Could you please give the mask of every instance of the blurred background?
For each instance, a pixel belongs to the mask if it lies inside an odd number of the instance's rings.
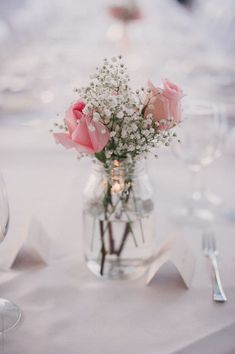
[[[149,78],[156,83],[163,77],[168,77],[182,86],[187,95],[219,101],[226,104],[228,115],[232,122],[234,111],[235,67],[235,0],[154,0],[140,1],[101,0],[97,1],[65,0],[1,0],[0,5],[0,108],[1,121],[6,116],[24,120],[29,115],[33,119],[47,120],[57,113],[63,111],[69,102],[74,99],[73,89],[86,83],[89,76],[105,56],[124,54],[131,74],[133,85],[144,85]],[[141,15],[139,19],[123,21],[110,14],[111,6],[126,6],[138,8]],[[37,114],[32,117],[32,111]]]

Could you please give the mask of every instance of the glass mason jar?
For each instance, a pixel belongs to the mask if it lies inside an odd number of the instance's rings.
[[[153,214],[154,205],[152,198],[152,192],[149,180],[146,172],[144,160],[138,162],[134,165],[124,161],[113,161],[107,169],[103,164],[96,160],[93,161],[92,172],[86,186],[84,193],[83,223],[84,225],[84,243],[85,257],[88,268],[95,274],[108,279],[125,279],[136,278],[144,274],[151,259],[153,250],[154,221]]]

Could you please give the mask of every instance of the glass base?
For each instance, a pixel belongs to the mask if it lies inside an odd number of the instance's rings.
[[[217,207],[221,205],[222,204],[222,200],[220,196],[219,197],[216,193],[208,191],[205,194],[205,198],[207,202],[215,207]]]
[[[214,220],[214,216],[213,212],[208,209],[199,207],[191,208],[182,206],[177,209],[173,212],[173,217],[174,221],[180,224],[186,224],[196,226],[201,226],[211,222]]]
[[[147,268],[145,263],[140,264],[139,259],[137,263],[133,260],[119,260],[115,259],[113,260],[106,260],[105,263],[103,273],[101,276],[100,269],[100,265],[97,261],[91,260],[87,260],[86,262],[87,266],[92,273],[99,277],[104,278],[102,279],[119,280],[124,280],[135,279],[139,278],[145,274]]]
[[[22,314],[21,311],[17,305],[10,301],[2,298],[0,298],[0,333],[3,333],[15,327],[19,322]]]

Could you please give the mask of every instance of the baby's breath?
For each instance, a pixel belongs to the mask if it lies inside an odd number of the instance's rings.
[[[90,81],[89,85],[75,90],[79,95],[79,99],[85,102],[84,114],[88,114],[93,111],[92,118],[93,121],[102,123],[108,130],[110,134],[110,138],[108,143],[105,147],[102,152],[103,161],[128,159],[134,161],[141,155],[144,156],[152,149],[161,145],[168,146],[176,134],[170,130],[165,130],[164,127],[168,124],[172,124],[172,117],[167,120],[155,121],[152,113],[149,113],[145,118],[144,113],[144,109],[149,102],[147,98],[149,94],[149,89],[141,88],[133,91],[129,85],[130,79],[125,65],[122,60],[122,56],[114,57],[109,60],[105,58],[102,65],[96,68],[95,74],[90,75]],[[88,129],[92,132],[96,129],[91,120]],[[147,106],[151,110],[151,104]],[[56,128],[62,128],[60,124]],[[106,130],[102,129],[105,135]]]

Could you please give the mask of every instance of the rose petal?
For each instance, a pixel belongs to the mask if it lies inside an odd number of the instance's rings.
[[[76,147],[76,143],[73,142],[70,137],[69,134],[63,133],[54,133],[53,135],[55,140],[57,144],[61,144],[66,148],[68,149]]]
[[[66,113],[65,122],[68,129],[70,135],[72,135],[73,131],[75,130],[77,126],[77,122],[82,119],[83,116],[82,111],[84,109],[85,105],[85,103],[81,101],[79,101],[70,106],[70,107]]]
[[[94,131],[89,131],[89,133],[93,148],[95,152],[98,152],[102,150],[106,145],[109,139],[109,134],[108,130],[102,123],[98,122],[93,122],[95,129]],[[104,131],[106,132],[103,132]]]
[[[85,103],[83,101],[79,101],[77,102],[73,105],[73,109],[74,111],[78,111],[82,112],[85,107]]]
[[[73,109],[71,106],[66,113],[65,122],[68,129],[70,135],[72,135],[73,131],[76,129],[77,125],[77,118],[74,116]]]
[[[76,110],[76,108],[83,109],[84,106],[81,101],[71,106],[67,112],[65,121],[68,129],[68,134],[64,133],[55,133],[54,136],[57,143],[60,143],[67,148],[75,147],[77,151],[82,152],[89,153],[93,153],[101,151],[106,145],[109,139],[109,132],[107,128],[100,122],[92,119],[93,112],[91,112],[87,115],[84,115],[80,110]]]
[[[148,83],[148,88],[150,89],[152,93],[156,95],[160,93],[158,92],[161,92],[161,88],[155,87],[149,79],[148,81],[147,85]]]
[[[173,83],[166,79],[163,79],[163,95],[169,99],[171,99],[180,100],[183,96],[183,92],[181,88]]]
[[[148,81],[148,86],[151,91],[148,95],[148,102],[146,99],[146,107],[144,111],[145,118],[150,112],[153,116],[153,120],[159,122],[162,120],[168,121],[166,120],[171,119],[173,120],[170,124],[169,121],[165,124],[160,124],[157,129],[160,130],[166,130],[172,128],[174,124],[178,124],[181,120],[181,101],[180,101],[183,96],[183,92],[180,87],[172,83],[168,80],[163,80],[163,89],[154,86],[151,81]]]
[[[73,141],[82,146],[88,147],[92,148],[92,145],[88,129],[87,122],[85,119],[78,124],[71,137]]]

